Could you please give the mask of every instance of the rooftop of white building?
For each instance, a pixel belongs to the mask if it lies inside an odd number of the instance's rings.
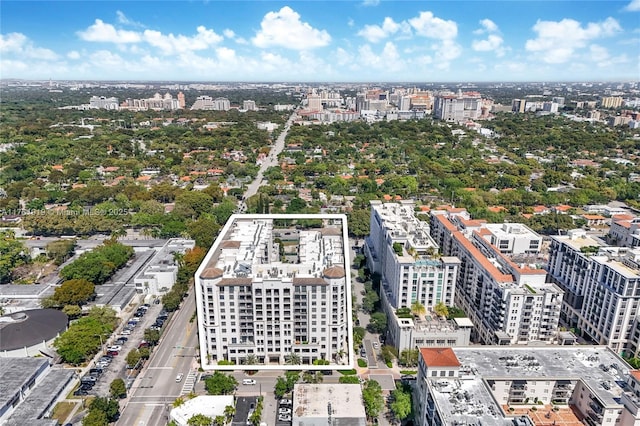
[[[560,242],[564,243],[576,251],[580,251],[581,248],[590,246],[595,247],[599,247],[603,245],[599,240],[595,239],[588,235],[586,231],[581,229],[574,229],[568,231],[567,235],[553,236],[552,238]]]
[[[362,388],[360,384],[296,384],[293,393],[293,410],[294,424],[309,426],[327,425],[327,417],[331,417],[331,425],[344,426],[366,426],[366,415],[362,399]],[[300,422],[296,423],[297,418]]]
[[[346,268],[346,259],[345,241],[347,237],[346,217],[341,215],[234,215],[229,220],[196,274],[206,279],[221,275],[225,279],[284,278],[298,279],[309,278],[319,278],[336,274],[341,270],[344,277]],[[294,227],[277,225],[276,219],[320,219],[324,220],[324,227],[299,230]],[[279,248],[276,238],[280,239],[293,254],[284,255],[288,260],[284,263],[280,257]]]
[[[189,419],[197,414],[201,414],[213,418],[217,416],[224,416],[226,406],[235,406],[234,395],[202,395],[185,401],[184,403],[177,407],[172,409],[170,413],[171,418],[180,425],[186,426]]]
[[[492,425],[511,425],[513,417],[505,418],[505,413],[496,401],[490,389],[488,381],[524,380],[531,381],[553,381],[557,380],[580,381],[607,407],[613,406],[622,408],[619,399],[624,390],[620,385],[629,374],[630,368],[624,361],[608,348],[604,346],[571,346],[525,347],[502,346],[498,347],[479,346],[479,347],[455,347],[451,348],[460,365],[460,378],[429,377],[433,395],[445,424],[475,424]],[[429,361],[423,353],[423,360]]]
[[[397,203],[383,203],[379,201],[372,201],[371,206],[379,215],[383,222],[383,226],[387,232],[393,239],[404,240],[408,241],[411,247],[417,250],[422,250],[430,248],[438,248],[438,246],[432,238],[430,234],[430,227],[428,222],[418,219],[415,214],[415,202],[408,200]]]

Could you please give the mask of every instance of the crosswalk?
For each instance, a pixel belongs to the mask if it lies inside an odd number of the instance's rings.
[[[187,395],[194,391],[197,377],[197,372],[193,371],[190,371],[187,375],[184,381],[180,395]]]

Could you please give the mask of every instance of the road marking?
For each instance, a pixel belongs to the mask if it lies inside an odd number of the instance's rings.
[[[170,370],[174,368],[170,367],[149,367],[146,369],[150,370],[154,369],[163,370]]]

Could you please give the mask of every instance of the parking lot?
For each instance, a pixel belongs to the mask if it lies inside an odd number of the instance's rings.
[[[113,335],[106,338],[102,348],[102,355],[85,376],[81,378],[81,386],[75,392],[77,396],[93,395],[104,396],[109,395],[111,382],[117,378],[125,379],[125,385],[129,376],[133,376],[134,371],[127,368],[126,357],[129,352],[139,347],[142,343],[145,329],[154,325],[162,309],[161,304],[152,304],[143,305],[126,317]]]
[[[286,396],[286,397],[277,401],[276,416],[276,426],[290,426],[292,423],[292,402],[290,396]]]

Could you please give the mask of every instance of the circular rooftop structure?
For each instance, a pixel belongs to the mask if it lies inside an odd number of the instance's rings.
[[[67,328],[68,320],[68,316],[61,311],[53,309],[36,309],[34,310],[21,311],[0,317],[0,352],[9,351],[26,348],[49,341],[57,336]]]

